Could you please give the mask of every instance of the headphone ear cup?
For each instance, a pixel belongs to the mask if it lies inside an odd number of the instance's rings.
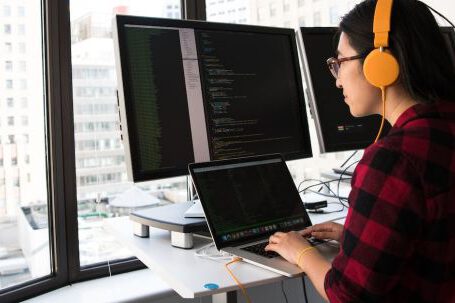
[[[379,49],[375,49],[367,56],[364,62],[363,69],[364,74],[368,82],[374,86],[379,88],[388,86],[394,83],[398,79],[399,73],[399,66],[398,62],[394,56],[390,52],[384,51],[380,51]]]

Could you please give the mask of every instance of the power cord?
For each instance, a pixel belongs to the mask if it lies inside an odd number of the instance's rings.
[[[243,294],[247,302],[247,303],[251,303],[251,300],[247,293],[245,288],[241,282],[240,282],[229,268],[229,264],[230,265],[237,262],[242,261],[242,259],[238,257],[235,257],[233,260],[225,264],[225,267],[226,269],[233,279],[235,281],[242,291]]]
[[[214,242],[212,242],[196,250],[194,254],[198,257],[204,258],[217,261],[218,260],[232,260],[232,255],[229,254],[225,252],[221,252],[216,249]],[[214,248],[214,251],[210,251],[210,250]]]
[[[281,289],[286,302],[287,303],[288,303],[288,299],[284,288],[284,280],[282,280],[281,283]]]
[[[302,276],[302,282],[304,295],[305,303],[309,303],[309,300],[308,300],[306,287],[305,276]]]

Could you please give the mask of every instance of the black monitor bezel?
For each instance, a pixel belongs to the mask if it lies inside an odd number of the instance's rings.
[[[362,149],[367,147],[374,142],[372,137],[371,140],[354,142],[342,145],[329,143],[325,137],[323,129],[324,127],[321,123],[320,114],[318,110],[318,102],[317,97],[312,93],[308,100],[307,100],[310,105],[315,123],[321,153],[338,152]],[[303,35],[309,35],[332,34],[334,38],[339,31],[339,27],[301,27],[300,29],[302,37],[302,47],[305,48],[303,39]],[[451,27],[440,27],[442,34],[449,34],[454,50],[455,48],[455,30]],[[309,67],[305,67],[308,74],[306,79],[307,83],[307,86],[311,86],[311,93],[314,92],[313,87],[313,81]],[[455,56],[452,56],[453,63],[455,67]],[[379,118],[378,119],[378,131],[380,123]],[[329,73],[328,68],[326,73]],[[335,80],[333,84],[335,86]]]
[[[187,165],[178,168],[166,169],[159,171],[146,171],[140,170],[138,158],[138,150],[134,143],[137,142],[134,130],[137,128],[136,122],[132,113],[132,104],[126,100],[131,99],[132,93],[127,84],[130,72],[128,68],[127,60],[128,56],[125,45],[125,25],[136,25],[179,28],[190,28],[208,30],[220,30],[238,32],[246,32],[287,35],[290,39],[295,78],[298,91],[300,118],[300,122],[302,133],[303,150],[293,153],[284,154],[285,160],[293,160],[312,157],[312,153],[310,137],[304,95],[297,48],[294,30],[290,29],[259,26],[231,24],[196,21],[134,16],[116,15],[117,37],[121,71],[122,76],[123,96],[125,100],[125,110],[128,117],[128,136],[132,175],[132,181],[137,182],[187,175]]]

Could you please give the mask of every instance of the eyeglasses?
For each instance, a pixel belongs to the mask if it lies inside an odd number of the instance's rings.
[[[360,59],[366,57],[364,54],[360,54],[362,55],[350,56],[352,57],[339,58],[335,58],[333,57],[328,59],[327,62],[328,67],[331,73],[335,78],[336,79],[338,79],[338,75],[340,67],[342,62]]]

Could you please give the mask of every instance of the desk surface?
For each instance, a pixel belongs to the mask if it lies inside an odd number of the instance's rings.
[[[238,286],[229,275],[224,266],[227,260],[210,260],[196,256],[194,252],[212,240],[194,237],[194,249],[188,249],[175,248],[170,245],[170,232],[150,227],[150,238],[140,238],[133,235],[133,226],[128,217],[106,219],[104,227],[111,233],[139,259],[157,274],[183,298],[191,298],[200,297],[237,290]],[[287,278],[268,270],[243,262],[239,262],[230,266],[236,276],[245,287],[249,287],[272,283]],[[347,209],[342,212],[326,214],[310,214],[313,224],[331,220],[337,220],[346,216]],[[329,258],[333,258],[339,249],[328,246],[319,246],[318,249]],[[215,283],[220,287],[215,290],[205,289],[204,284]],[[329,207],[336,211],[338,206]]]

